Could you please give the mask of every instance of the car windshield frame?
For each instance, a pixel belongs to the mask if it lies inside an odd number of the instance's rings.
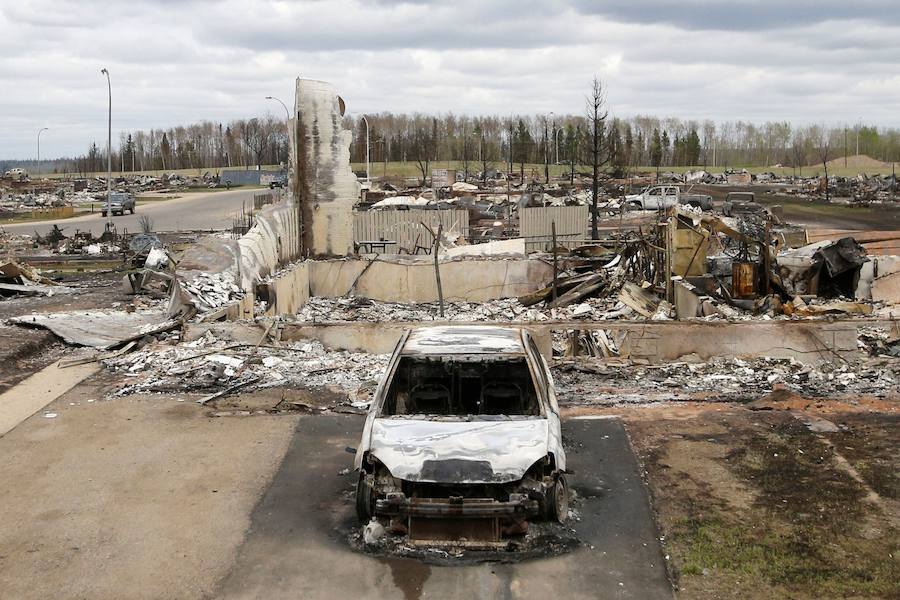
[[[405,353],[401,351],[397,355],[397,360],[384,380],[384,385],[378,390],[373,409],[377,419],[393,419],[435,421],[497,421],[548,418],[549,406],[550,402],[546,391],[536,376],[536,369],[540,368],[527,354],[522,352],[457,354],[453,353]],[[400,365],[403,359],[426,361],[458,363],[485,363],[523,360],[527,369],[529,378],[533,388],[539,413],[532,415],[504,414],[445,414],[429,413],[385,414],[385,406]]]

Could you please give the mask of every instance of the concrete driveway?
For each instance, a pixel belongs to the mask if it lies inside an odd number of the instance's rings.
[[[114,216],[112,220],[120,234],[126,229],[130,232],[140,232],[139,218],[143,215],[149,216],[153,222],[153,229],[158,232],[219,229],[231,228],[233,217],[239,214],[244,203],[252,207],[252,199],[255,194],[268,193],[266,189],[241,190],[185,193],[178,198],[138,204],[135,215]],[[11,233],[20,234],[32,234],[36,231],[43,236],[56,224],[69,236],[77,229],[83,231],[89,230],[95,235],[103,234],[106,219],[97,211],[96,213],[65,219],[3,225],[3,229]]]
[[[572,486],[582,498],[580,520],[570,523],[584,544],[568,554],[519,562],[433,566],[413,559],[379,557],[350,550],[345,533],[355,520],[352,505],[354,474],[340,475],[353,459],[344,449],[357,444],[363,420],[344,416],[311,416],[300,419],[294,438],[279,470],[251,517],[251,525],[232,570],[215,595],[222,598],[387,599],[601,598],[672,599],[656,529],[638,467],[621,423],[614,420],[572,420],[564,423]]]

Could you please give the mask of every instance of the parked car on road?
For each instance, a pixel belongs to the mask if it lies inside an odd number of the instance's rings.
[[[136,204],[134,196],[128,193],[119,193],[115,192],[110,195],[109,203],[102,204],[101,212],[102,216],[106,218],[108,209],[114,215],[124,215],[125,211],[129,211],[131,214],[135,214]]]
[[[354,462],[359,474],[355,504],[359,520],[366,524],[372,519],[403,524],[411,543],[465,543],[470,545],[502,543],[502,531],[524,533],[529,519],[565,520],[568,513],[569,494],[566,479],[566,459],[561,437],[559,410],[550,372],[531,335],[523,329],[482,326],[449,326],[416,329],[405,333],[395,349],[370,407]]]
[[[640,193],[626,196],[625,205],[633,209],[650,210],[664,209],[676,205],[686,205],[705,210],[712,210],[712,196],[700,194],[685,194],[676,186],[650,186]]]

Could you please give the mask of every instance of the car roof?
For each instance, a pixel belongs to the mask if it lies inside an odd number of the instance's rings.
[[[402,355],[487,354],[491,353],[510,354],[524,354],[525,350],[519,330],[514,328],[491,326],[439,326],[412,329],[401,351]]]

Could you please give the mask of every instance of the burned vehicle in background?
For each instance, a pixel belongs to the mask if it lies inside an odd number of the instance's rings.
[[[393,532],[406,533],[410,544],[445,544],[484,548],[501,544],[506,537],[526,534],[530,519],[564,521],[568,513],[569,493],[565,477],[566,461],[561,438],[559,411],[550,372],[531,335],[522,329],[482,326],[451,326],[416,329],[405,333],[394,352],[371,405],[354,462],[359,474],[356,495],[357,516],[363,524],[377,518]]]
[[[743,215],[755,215],[766,216],[770,213],[767,208],[755,201],[755,196],[753,192],[728,192],[723,203],[723,214],[728,217],[735,217]]]

